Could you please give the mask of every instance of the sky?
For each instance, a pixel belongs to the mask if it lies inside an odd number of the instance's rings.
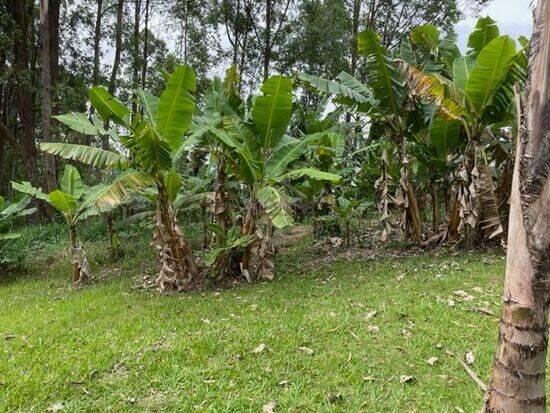
[[[483,9],[479,16],[489,16],[498,23],[501,35],[506,34],[517,40],[521,34],[529,38],[532,31],[532,0],[493,0],[490,4]],[[477,19],[474,17],[469,17],[457,23],[456,28],[458,36],[458,44],[461,50],[465,50],[469,33],[474,29]]]

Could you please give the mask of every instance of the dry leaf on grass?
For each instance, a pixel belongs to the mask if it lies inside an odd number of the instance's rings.
[[[307,347],[303,346],[298,348],[300,349],[299,350],[306,354],[311,356],[312,355],[314,354],[314,350],[311,349]]]
[[[367,313],[365,317],[366,321],[368,321],[372,318],[377,315],[377,311],[376,310],[372,310]]]
[[[273,413],[275,412],[276,402],[274,401],[270,401],[269,403],[265,404],[262,408],[262,413]]]
[[[427,361],[428,364],[432,366],[434,366],[438,360],[438,357],[430,357]]]
[[[263,343],[260,343],[253,351],[252,349],[252,353],[256,354],[260,354],[261,353],[265,350],[267,346]]]
[[[404,384],[407,383],[411,383],[415,380],[413,376],[405,375],[401,375],[400,378],[400,383]]]
[[[64,407],[63,403],[59,402],[52,404],[51,406],[47,408],[47,412],[52,413],[58,412],[64,409]]]
[[[368,332],[371,333],[375,333],[373,334],[379,333],[380,329],[379,330],[379,326],[373,325],[369,325],[367,328]]]

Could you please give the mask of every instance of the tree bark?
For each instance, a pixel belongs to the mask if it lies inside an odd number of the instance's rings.
[[[272,13],[272,0],[266,0],[266,17],[265,40],[263,58],[263,80],[265,81],[269,76],[269,71],[271,55],[271,35]]]
[[[113,64],[110,76],[108,88],[109,93],[112,95],[115,93],[116,87],[116,78],[118,73],[120,62],[122,43],[122,27],[124,11],[124,0],[118,0],[117,7],[117,19],[115,27],[115,50]],[[102,135],[102,149],[109,150],[109,138],[108,134]]]
[[[115,50],[113,64],[110,76],[109,85],[108,90],[110,94],[114,94],[116,87],[116,80],[120,63],[121,50],[122,46],[122,27],[124,11],[124,0],[118,0],[117,7],[117,19],[115,29]]]
[[[132,117],[136,113],[137,107],[136,97],[135,91],[139,85],[140,63],[139,65],[140,57],[140,46],[139,48],[140,40],[139,42],[140,34],[140,24],[141,16],[140,18],[141,8],[141,0],[135,0],[134,19],[133,44],[133,52],[132,83],[132,105],[131,103],[132,111]]]
[[[103,0],[97,0],[97,7],[95,24],[94,29],[93,63],[92,82],[93,86],[98,85],[99,81],[100,61],[100,51],[101,31],[101,27],[103,8]]]
[[[144,36],[143,55],[143,59],[141,79],[141,88],[145,90],[146,80],[147,69],[148,49],[148,32],[149,16],[149,12],[150,0],[146,0],[145,5],[145,19]]]
[[[550,124],[550,0],[540,0],[535,13],[534,33],[531,42],[524,114],[521,120],[520,136],[518,140],[512,187],[505,283],[504,288],[504,307],[500,326],[499,339],[494,359],[492,376],[483,411],[487,413],[541,413],[546,411],[545,382],[547,345],[548,341],[548,309],[550,302]]]
[[[34,135],[34,126],[32,86],[30,67],[29,68],[30,57],[28,45],[29,45],[31,15],[27,13],[28,2],[21,0],[12,0],[11,9],[13,18],[17,27],[17,33],[14,40],[14,51],[17,95],[18,101],[18,108],[23,131],[23,143],[25,155],[25,160],[24,165],[27,178],[35,186],[39,185],[36,173],[37,153]]]
[[[42,140],[46,142],[51,142],[52,91],[51,72],[50,47],[50,33],[49,0],[40,0],[40,63],[41,67],[42,109],[41,115],[42,131]],[[45,185],[49,193],[57,187],[57,184],[55,156],[44,154],[46,174]]]

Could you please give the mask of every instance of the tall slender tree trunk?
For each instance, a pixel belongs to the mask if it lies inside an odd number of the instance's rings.
[[[50,34],[49,25],[50,21],[49,12],[49,0],[40,0],[40,63],[41,67],[42,109],[41,113],[42,117],[41,121],[42,131],[42,140],[46,142],[51,142],[52,91],[51,74],[50,47]],[[57,183],[55,157],[51,155],[44,154],[46,174],[45,185],[48,191],[52,191],[56,188]]]
[[[150,0],[146,0],[145,5],[145,19],[144,36],[143,55],[143,59],[141,79],[141,89],[145,89],[146,78],[147,70],[148,48],[148,34],[149,14]]]
[[[269,76],[269,71],[271,56],[271,46],[272,12],[272,0],[266,0],[266,19],[265,36],[265,40],[263,55],[263,80],[265,81]]]
[[[38,178],[36,173],[37,155],[34,132],[34,126],[32,84],[31,74],[29,65],[30,61],[29,44],[29,39],[31,35],[30,26],[31,19],[29,12],[28,2],[21,0],[12,0],[10,9],[17,28],[17,34],[14,40],[14,48],[16,83],[18,106],[23,132],[24,162],[25,170],[27,178],[35,186],[39,185]]]
[[[494,359],[492,377],[483,411],[487,413],[541,413],[546,411],[545,383],[548,336],[548,309],[550,302],[550,119],[550,0],[540,0],[535,12],[534,33],[531,42],[525,105],[517,148],[512,187],[503,309],[498,342]]]
[[[118,73],[120,62],[122,43],[122,26],[124,14],[124,0],[118,0],[117,7],[117,18],[115,28],[115,50],[112,68],[109,81],[108,90],[111,95],[115,94],[116,86],[116,80]],[[109,147],[109,137],[106,133],[102,138],[102,148],[108,151]]]
[[[139,87],[140,61],[140,32],[141,10],[141,0],[135,0],[134,18],[133,39],[133,56],[132,79],[132,90],[133,88],[132,97],[132,114],[135,114],[137,109],[137,103],[136,101],[137,97],[134,91]]]
[[[94,27],[93,52],[93,63],[92,82],[93,86],[98,85],[99,81],[100,63],[100,50],[101,32],[101,28],[103,8],[103,0],[97,0],[96,18]]]

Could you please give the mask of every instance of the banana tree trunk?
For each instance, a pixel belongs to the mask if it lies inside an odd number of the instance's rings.
[[[409,158],[405,152],[405,139],[402,138],[398,140],[399,155],[401,160],[400,179],[395,198],[396,202],[402,209],[401,227],[402,233],[404,239],[417,244],[421,241],[422,229],[422,224],[417,199],[410,181],[408,163],[409,165]]]
[[[111,254],[116,255],[118,252],[118,238],[116,232],[114,228],[114,213],[110,212],[109,211],[106,215],[107,230],[110,243]]]
[[[550,0],[540,0],[535,13],[534,33],[531,41],[528,78],[527,82],[525,111],[517,147],[512,187],[503,312],[500,325],[499,339],[494,359],[492,377],[488,390],[483,413],[541,413],[546,412],[545,382],[548,335],[548,310],[550,302],[550,84]]]
[[[241,232],[241,236],[251,235],[255,233],[256,229],[257,220],[258,212],[258,203],[255,197],[256,196],[252,196],[247,209]],[[252,244],[249,244],[245,249],[242,256],[241,261],[241,271],[249,283],[251,279],[249,272],[250,261],[252,252]]]
[[[72,275],[73,283],[76,285],[90,280],[92,277],[89,267],[86,254],[83,248],[79,243],[77,233],[76,226],[71,224],[69,228],[69,237],[71,252]]]
[[[217,174],[216,181],[214,187],[214,215],[215,223],[219,226],[225,231],[227,228],[228,221],[227,212],[224,189],[226,178],[224,161],[221,159],[217,166]],[[216,236],[216,242],[219,244],[220,241],[219,236]]]
[[[432,228],[435,232],[439,228],[440,222],[440,206],[439,201],[438,190],[436,182],[432,180],[431,185],[431,189],[432,211]]]
[[[160,263],[160,272],[156,282],[158,288],[162,291],[171,292],[175,292],[190,288],[198,275],[198,271],[190,244],[183,238],[183,234],[177,223],[176,216],[167,195],[166,190],[162,184],[157,184],[158,191],[156,213],[156,224],[152,241],[152,245],[157,249]]]
[[[380,213],[380,217],[379,219],[382,224],[381,242],[386,242],[390,232],[391,228],[389,221],[390,216],[389,209],[390,196],[389,193],[389,181],[392,179],[388,173],[388,160],[387,149],[384,147],[381,158],[381,175],[375,183],[375,188],[378,194],[379,201],[378,202],[378,208]]]

